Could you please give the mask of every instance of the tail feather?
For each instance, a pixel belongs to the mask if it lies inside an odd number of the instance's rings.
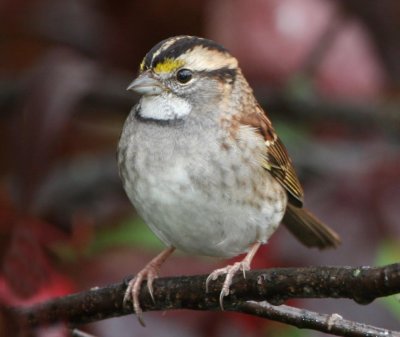
[[[321,249],[328,248],[336,248],[341,242],[339,235],[326,225],[320,221],[312,214],[308,211],[302,208],[298,208],[292,205],[288,204],[286,212],[283,219],[283,223],[294,236],[305,245],[309,247],[317,247]]]

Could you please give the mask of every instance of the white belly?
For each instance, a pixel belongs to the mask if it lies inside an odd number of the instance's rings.
[[[125,186],[129,197],[139,213],[154,232],[165,244],[170,245],[187,252],[202,255],[228,257],[238,255],[246,251],[256,241],[266,242],[275,230],[282,218],[286,207],[286,200],[273,202],[268,198],[258,206],[253,205],[245,200],[252,193],[250,184],[247,188],[242,186],[243,191],[238,187],[226,185],[226,191],[212,180],[219,174],[204,169],[200,172],[205,176],[198,179],[207,179],[205,188],[200,188],[192,176],[194,172],[183,158],[157,172],[157,180],[149,169],[146,175],[141,174],[141,178],[128,181]],[[280,185],[274,184],[273,188],[286,195]],[[229,171],[225,173],[229,182]],[[272,197],[277,191],[271,191]]]

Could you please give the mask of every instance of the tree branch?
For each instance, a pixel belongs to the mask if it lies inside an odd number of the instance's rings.
[[[286,307],[268,306],[264,303],[255,305],[252,301],[267,301],[272,304],[282,304],[285,300],[295,298],[350,298],[361,304],[368,304],[376,298],[391,295],[400,292],[400,263],[379,267],[319,267],[297,268],[280,268],[264,270],[256,270],[246,273],[246,280],[240,274],[235,277],[230,294],[225,300],[226,310],[244,312],[302,327],[323,331],[349,336],[368,336],[357,330],[357,334],[344,334],[350,327],[355,329],[358,323],[339,320],[341,324],[335,324],[335,320],[329,322],[329,316],[302,311],[296,313],[293,308],[289,316]],[[45,302],[31,307],[13,309],[22,327],[27,329],[41,325],[65,321],[72,326],[133,313],[132,309],[122,307],[122,300],[126,287],[126,283],[118,283],[101,288],[97,288]],[[219,310],[218,298],[223,283],[221,278],[211,284],[209,293],[205,293],[206,274],[200,276],[159,278],[154,283],[155,304],[152,301],[145,283],[143,283],[140,296],[140,301],[144,311],[180,309],[203,310]],[[304,315],[313,319],[304,320]],[[389,332],[394,336],[400,336],[394,332]],[[264,310],[270,310],[269,314]]]

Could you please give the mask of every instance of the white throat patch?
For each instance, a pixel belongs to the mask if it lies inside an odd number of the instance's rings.
[[[164,95],[148,96],[142,96],[140,103],[140,108],[139,113],[141,117],[145,118],[149,118],[157,120],[169,120],[178,119],[182,118],[187,115],[191,112],[191,106],[188,102],[183,99],[172,94],[162,94]]]

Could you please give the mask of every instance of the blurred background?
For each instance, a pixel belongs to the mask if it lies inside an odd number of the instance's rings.
[[[27,305],[53,297],[118,281],[141,268],[164,247],[137,215],[123,192],[117,171],[115,151],[123,122],[137,98],[125,89],[137,74],[138,66],[145,53],[160,40],[174,35],[189,34],[211,38],[224,45],[237,57],[262,106],[267,110],[278,132],[288,148],[306,192],[306,206],[334,228],[342,237],[343,243],[337,250],[320,252],[303,247],[282,227],[260,251],[253,264],[254,268],[318,265],[379,265],[400,261],[400,2],[396,0],[367,1],[359,0],[241,0],[188,1],[182,0],[116,0],[3,0],[0,4],[0,305]],[[298,330],[281,324],[231,313],[175,311],[162,313],[145,313],[147,328],[143,329],[133,316],[111,319],[84,327],[86,331],[100,337],[117,336],[294,336],[323,336],[316,332]],[[291,301],[290,304],[325,313],[338,313],[347,319],[398,330],[400,319],[400,299],[393,297],[364,306],[345,300],[315,300]],[[208,273],[228,261],[187,255],[177,252],[163,267],[161,276]],[[39,330],[38,336],[68,336],[68,331],[62,326]],[[0,320],[0,336],[10,336],[5,320]]]

